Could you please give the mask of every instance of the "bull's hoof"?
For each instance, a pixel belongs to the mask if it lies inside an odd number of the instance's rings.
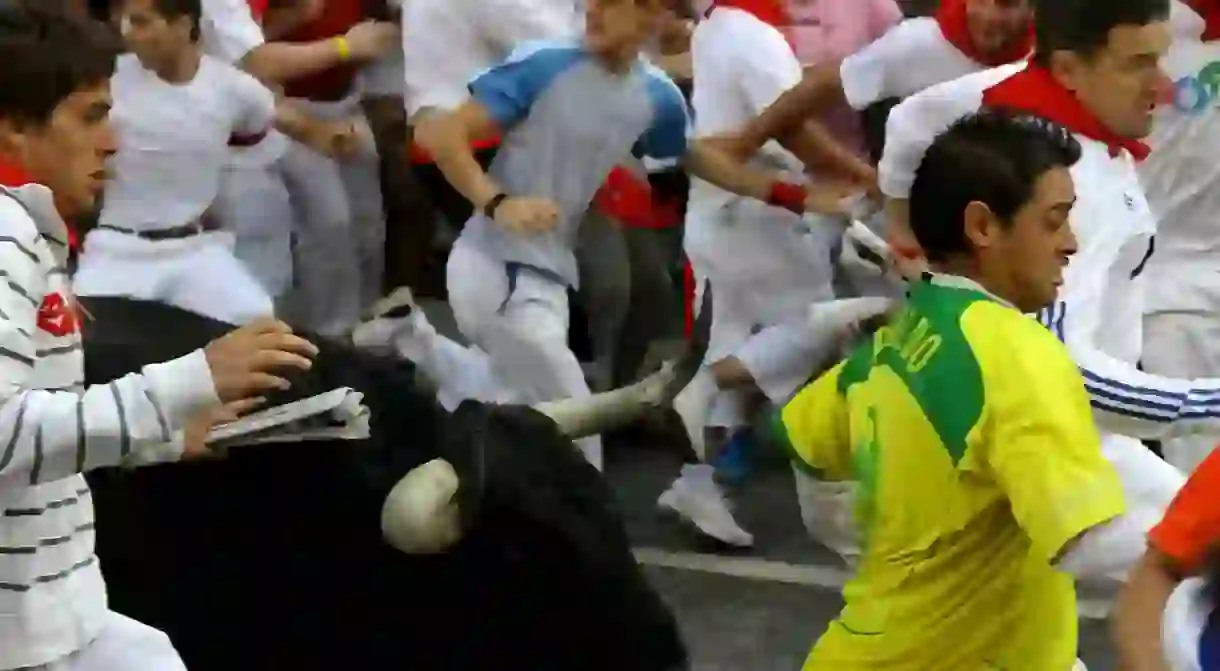
[[[462,531],[459,509],[455,496],[460,486],[459,477],[450,462],[437,458],[413,469],[400,479],[385,499],[381,513],[381,528],[384,539],[393,547],[407,554],[435,554],[444,552],[460,540]]]

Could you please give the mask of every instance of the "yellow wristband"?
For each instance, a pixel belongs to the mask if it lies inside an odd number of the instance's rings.
[[[345,36],[337,36],[333,41],[341,60],[346,61],[350,59],[351,55],[350,46]]]

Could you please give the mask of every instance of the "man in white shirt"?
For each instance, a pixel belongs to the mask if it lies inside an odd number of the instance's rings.
[[[206,214],[215,199],[232,137],[261,137],[274,125],[327,151],[343,151],[345,128],[310,123],[286,107],[277,108],[273,94],[252,76],[200,53],[198,44],[200,0],[131,0],[124,8],[123,30],[133,53],[120,56],[111,85],[115,103],[114,116],[119,142],[98,227],[89,233],[73,286],[79,295],[117,295],[165,302],[231,323],[243,323],[275,313],[270,295],[233,255],[231,237],[213,230]]]
[[[1149,145],[1155,150],[1140,166],[1140,174],[1151,208],[1158,218],[1155,247],[1146,269],[1149,285],[1142,364],[1146,372],[1176,377],[1220,377],[1220,269],[1220,165],[1213,152],[1220,143],[1220,116],[1213,79],[1220,60],[1220,7],[1211,2],[1193,2],[1197,9],[1184,2],[1173,0],[1171,21],[1176,35],[1164,65],[1174,84],[1172,100],[1159,108]],[[1211,431],[1174,436],[1161,442],[1164,459],[1186,472],[1192,472],[1220,441],[1220,432]]]
[[[1039,7],[1037,55],[1027,64],[1005,66],[938,85],[907,99],[891,113],[886,131],[886,149],[879,170],[881,188],[888,197],[904,203],[922,156],[934,137],[958,119],[982,107],[1009,108],[1050,119],[1070,129],[1083,146],[1083,157],[1072,169],[1078,199],[1071,213],[1071,224],[1080,246],[1066,270],[1058,301],[1038,316],[1063,341],[1080,367],[1103,438],[1103,450],[1122,477],[1131,518],[1148,528],[1157,521],[1184,480],[1181,473],[1156,457],[1137,439],[1166,437],[1218,424],[1220,380],[1162,377],[1139,371],[1145,284],[1144,270],[1156,223],[1139,182],[1137,165],[1150,151],[1139,139],[1151,133],[1156,105],[1162,100],[1168,83],[1158,64],[1172,43],[1168,0],[1058,0]],[[1144,538],[1137,532],[1096,559],[1134,561],[1144,549]]]
[[[139,460],[146,462],[178,460],[187,448],[184,426],[202,423],[205,432],[220,401],[251,407],[250,399],[289,383],[278,376],[286,368],[307,369],[316,349],[280,323],[267,321],[236,331],[181,359],[149,367],[105,385],[85,388],[79,319],[68,285],[69,230],[63,217],[76,217],[92,209],[103,185],[105,159],[116,149],[109,123],[109,76],[118,50],[105,27],[36,9],[22,10],[9,5],[0,11],[0,86],[0,200],[1,255],[8,281],[0,296],[0,378],[5,389],[0,407],[0,429],[8,446],[0,456],[0,660],[0,669],[33,669],[53,671],[183,671],[182,663],[166,635],[110,611],[94,548],[93,513],[89,489],[80,473]]]
[[[293,201],[306,201],[310,189],[306,187],[290,194],[283,177],[281,160],[289,145],[280,133],[272,132],[252,143],[248,137],[234,144],[231,163],[224,174],[213,212],[224,227],[236,236],[235,252],[275,298],[281,298],[293,283],[292,226],[301,207],[294,208]],[[398,35],[394,24],[367,20],[353,27],[341,37],[297,43],[265,41],[260,24],[262,17],[247,0],[204,0],[200,42],[205,53],[224,62],[240,67],[268,84],[275,85],[320,72],[345,63],[366,63],[397,47]]]
[[[831,245],[842,231],[832,219],[809,224],[798,214],[782,211],[692,178],[683,246],[699,284],[709,281],[715,291],[708,363],[715,363],[735,353],[757,329],[775,324],[812,303],[832,299]],[[695,28],[691,48],[694,74],[694,137],[706,137],[728,132],[745,124],[800,80],[802,67],[784,33],[786,24],[774,25],[777,16],[767,11],[777,3],[734,0],[718,3]],[[754,539],[735,522],[707,464],[686,464],[681,475],[659,499],[660,507],[672,510],[709,536],[733,545],[750,546]],[[712,407],[706,423],[718,433],[747,426],[746,394],[738,390],[726,390],[697,400]],[[778,146],[768,146],[753,160],[756,165],[777,169],[797,180],[803,179],[801,161]],[[692,398],[701,382],[697,381],[683,400]],[[781,402],[796,391],[795,387],[774,400]],[[802,385],[808,376],[801,376],[794,384]],[[691,436],[697,446],[700,436]]]

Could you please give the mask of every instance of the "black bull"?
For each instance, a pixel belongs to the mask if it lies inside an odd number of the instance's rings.
[[[685,667],[686,652],[674,618],[634,561],[612,491],[548,418],[529,409],[468,403],[451,415],[439,407],[431,393],[416,387],[412,365],[355,351],[346,345],[318,340],[321,352],[311,373],[295,379],[287,399],[346,385],[363,392],[372,416],[372,439],[357,441],[317,441],[233,449],[227,459],[92,473],[99,552],[113,608],[168,632],[192,670],[392,668],[457,671],[508,665],[524,669],[668,671]],[[382,501],[396,481],[413,467],[442,455],[459,460],[475,444],[486,454],[487,476],[479,490],[463,494],[478,509],[462,542],[446,555],[426,557],[402,555],[381,541],[379,519]],[[85,327],[87,381],[94,385],[198,348],[232,327],[169,307],[120,299],[81,299],[92,318]]]

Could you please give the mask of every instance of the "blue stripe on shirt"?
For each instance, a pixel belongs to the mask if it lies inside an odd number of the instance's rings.
[[[1194,419],[1220,419],[1220,388],[1206,388],[1177,391],[1140,386],[1108,377],[1081,366],[1080,371],[1092,405],[1098,409],[1144,421],[1163,423]],[[1061,341],[1065,340],[1066,303],[1059,301],[1037,313],[1037,318]]]

